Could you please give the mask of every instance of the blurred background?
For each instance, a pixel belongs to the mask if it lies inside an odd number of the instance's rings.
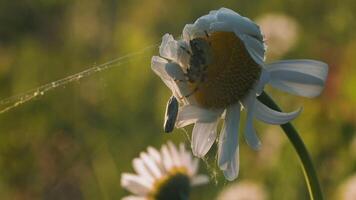
[[[22,1],[0,0],[0,99],[15,95],[83,70],[90,66],[108,61],[153,44],[159,44],[162,35],[167,32],[179,37],[185,24],[194,22],[196,18],[220,7],[228,7],[258,22],[265,33],[268,46],[267,60],[307,58],[321,60],[329,64],[330,71],[325,91],[316,99],[307,99],[293,96],[266,88],[285,111],[291,111],[303,105],[304,109],[299,118],[293,122],[299,131],[311,154],[327,199],[355,199],[356,176],[356,47],[355,20],[356,0],[335,1],[331,0],[300,1],[284,0],[255,1],[245,0],[227,1],[149,0],[71,0],[26,0]],[[170,92],[150,68],[150,57],[158,53],[158,48],[154,48],[120,67],[115,67],[49,92],[33,101],[0,115],[0,199],[119,199],[129,193],[120,187],[120,173],[133,171],[130,161],[149,145],[159,147],[165,140],[172,140],[176,143],[187,141],[187,135],[181,130],[175,130],[173,134],[163,134],[162,127],[164,108]],[[226,181],[215,165],[215,152],[210,151],[207,163],[201,162],[201,172],[211,174],[212,183],[192,190],[192,199],[230,199],[218,195],[228,194],[231,189],[236,195],[242,193],[260,194],[254,199],[308,199],[307,189],[297,156],[284,134],[278,127],[255,122],[263,145],[260,151],[252,151],[241,137],[241,163],[239,179],[231,183]]]

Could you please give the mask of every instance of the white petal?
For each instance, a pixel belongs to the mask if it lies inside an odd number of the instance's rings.
[[[187,41],[189,41],[194,38],[199,37],[205,37],[205,31],[210,32],[210,24],[216,21],[216,15],[212,14],[207,14],[209,15],[205,15],[197,19],[194,24],[188,24],[184,27],[183,32],[183,38]]]
[[[152,59],[152,68],[155,73],[159,76],[161,77],[161,78],[167,86],[173,93],[173,94],[177,99],[182,100],[186,103],[194,103],[194,97],[192,96],[185,98],[181,98],[187,94],[191,93],[191,91],[186,82],[183,70],[180,65],[176,63],[170,62],[172,63],[166,63],[165,59],[155,56]]]
[[[153,183],[154,179],[154,178],[151,174],[147,169],[144,164],[142,160],[138,158],[135,158],[133,161],[133,167],[135,171],[139,176],[144,177],[151,183]]]
[[[205,175],[196,175],[198,176],[194,176],[192,179],[192,183],[191,181],[192,186],[196,186],[203,185],[209,183],[209,177]]]
[[[166,71],[168,75],[169,76],[170,76],[172,80],[177,80],[172,82],[174,82],[174,89],[172,90],[176,91],[176,92],[178,96],[174,95],[179,99],[183,99],[181,98],[191,93],[191,90],[188,85],[184,75],[183,69],[176,63],[168,63],[166,66]],[[183,98],[185,100],[191,104],[195,102],[194,100],[194,96],[192,95],[187,98]]]
[[[248,35],[243,34],[239,36],[242,41],[244,42],[245,46],[248,51],[250,55],[256,63],[262,66],[264,65],[265,55],[265,46],[263,42],[256,39]]]
[[[260,149],[261,143],[257,135],[253,126],[253,122],[255,110],[255,106],[256,96],[254,92],[250,92],[250,93],[244,102],[244,105],[247,110],[247,116],[245,130],[245,139],[249,146],[256,150]]]
[[[153,56],[151,62],[151,67],[154,72],[160,77],[163,79],[170,80],[171,80],[170,76],[167,74],[166,69],[166,65],[168,62],[167,60],[158,56]]]
[[[188,46],[186,42],[187,41],[180,40],[178,41],[174,40],[173,36],[169,34],[165,34],[162,39],[162,42],[160,48],[159,47],[160,56],[182,65],[185,66],[188,64],[190,56],[182,47],[187,48]]]
[[[260,29],[257,24],[254,23],[254,22],[247,18],[242,16],[235,12],[229,9],[223,8],[218,11],[217,16],[218,21],[221,21],[227,23],[231,26],[231,30],[236,30],[241,34],[246,34],[259,40],[259,41],[263,41],[263,37],[261,33]]]
[[[285,124],[294,119],[301,113],[302,109],[303,108],[299,108],[298,110],[288,113],[280,112],[273,110],[267,106],[257,100],[255,106],[256,104],[255,113],[255,117],[260,120],[266,123],[277,125]]]
[[[227,108],[226,113],[225,119],[222,130],[220,134],[219,140],[218,157],[218,164],[220,168],[221,169],[225,170],[227,167],[227,163],[234,158],[235,153],[238,146],[238,134],[239,130],[240,114],[240,108],[241,108],[239,103],[236,104]]]
[[[226,170],[223,170],[224,175],[227,180],[232,181],[238,177],[239,169],[239,147],[236,148],[235,154],[232,160],[229,161],[231,162],[228,162]]]
[[[328,72],[328,65],[322,62],[313,60],[306,60],[302,59],[300,60],[288,60],[280,61],[273,63],[265,65],[267,70],[270,72],[270,84],[274,87],[292,94],[298,95],[306,97],[314,97],[319,95],[322,91],[324,87]]]
[[[179,65],[175,64],[173,65],[167,62],[167,60],[157,56],[153,56],[152,58],[151,67],[154,72],[159,76],[166,85],[173,93],[174,96],[179,99],[181,96],[179,87],[176,84],[173,78],[171,77],[175,70],[171,68],[180,68]],[[179,75],[175,75],[175,76],[179,76],[180,74]],[[168,73],[167,71],[168,68]]]
[[[185,25],[185,26],[183,30],[183,37],[186,41],[190,41],[191,40],[197,36],[197,33],[201,34],[201,30],[193,24],[189,24]]]
[[[184,166],[186,166],[188,170],[188,174],[192,176],[196,174],[198,169],[199,164],[199,160],[197,159],[192,159],[192,155],[188,152],[187,152],[183,143],[182,142],[179,146],[179,153],[181,157],[183,167]]]
[[[128,190],[129,191],[137,195],[144,195],[148,193],[149,192],[152,185],[144,178],[136,175],[127,173],[123,173],[121,179],[121,186]]]
[[[205,34],[204,31],[209,31],[210,29],[210,24],[216,21],[216,16],[214,15],[205,15],[197,19],[195,23],[193,24],[200,30],[201,34]]]
[[[147,151],[151,158],[153,158],[157,164],[161,164],[162,162],[161,156],[158,150],[150,146],[147,148]]]
[[[186,151],[185,146],[183,143],[180,143],[179,146],[179,154],[181,158],[181,161],[183,165],[188,165],[189,162],[190,164],[190,159],[188,155],[189,153]]]
[[[167,142],[168,146],[170,153],[170,154],[172,157],[172,161],[174,165],[178,167],[181,166],[181,159],[179,155],[178,151],[175,145],[170,141]]]
[[[192,133],[192,150],[194,155],[201,158],[204,157],[215,141],[217,135],[217,131],[218,119],[217,121],[209,123],[205,123],[197,122],[194,127]]]
[[[215,22],[210,25],[210,30],[213,32],[231,32],[231,28],[230,24],[223,22],[219,21],[221,22]]]
[[[268,71],[264,68],[262,68],[260,77],[258,82],[256,86],[255,87],[256,93],[258,97],[263,91],[265,86],[270,80],[270,76],[269,71]]]
[[[161,153],[163,157],[163,163],[166,170],[167,171],[168,171],[174,167],[174,163],[173,163],[171,155],[166,145],[162,145],[161,149]]]
[[[172,60],[176,62],[177,60],[177,53],[178,45],[176,40],[174,40],[173,36],[169,34],[165,34],[162,38],[162,42],[159,48],[159,52],[162,57]]]
[[[173,63],[168,63],[165,65],[165,69],[167,74],[171,79],[176,80],[181,80],[182,83],[184,79],[185,81],[185,78],[183,70],[183,69],[176,63],[171,62]]]
[[[177,119],[176,121],[176,125],[178,128],[186,126],[193,123],[200,122],[209,123],[217,120],[218,116],[221,115],[222,110],[213,110],[201,108],[197,106],[191,105],[186,105],[181,107],[178,113]]]
[[[141,158],[146,167],[154,177],[159,178],[162,176],[161,170],[159,168],[153,159],[149,156],[148,155],[148,154],[144,152],[143,151],[140,155]]]

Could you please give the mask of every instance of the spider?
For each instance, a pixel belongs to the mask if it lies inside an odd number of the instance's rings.
[[[211,45],[210,43],[206,38],[208,38],[209,38],[207,31],[204,31],[206,36],[207,37],[205,38],[199,37],[200,38],[195,38],[189,41],[189,44],[191,48],[191,51],[182,46],[179,47],[184,50],[186,53],[190,55],[189,64],[185,74],[186,80],[176,80],[179,81],[187,81],[190,83],[196,83],[197,85],[193,90],[193,91],[183,97],[188,97],[198,91],[199,87],[199,83],[204,82],[206,77],[206,72],[208,68],[209,50]]]

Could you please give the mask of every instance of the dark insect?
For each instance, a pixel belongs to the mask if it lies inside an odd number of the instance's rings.
[[[176,96],[171,96],[171,97],[168,101],[166,107],[164,125],[164,132],[169,133],[173,131],[175,124],[177,118],[179,105],[178,100],[174,97]]]
[[[189,64],[187,70],[185,74],[186,80],[187,81],[191,83],[198,83],[198,84],[205,81],[205,77],[207,68],[209,63],[210,54],[209,49],[210,51],[210,45],[209,40],[208,42],[206,38],[197,38],[190,40],[189,45],[190,43],[191,50],[192,51],[190,51],[184,47],[180,47],[190,55]],[[197,84],[197,87],[190,93],[184,96],[188,97],[193,94],[197,91],[199,86]],[[205,31],[207,39],[210,36]]]

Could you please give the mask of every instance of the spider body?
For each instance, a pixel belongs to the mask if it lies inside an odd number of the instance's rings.
[[[188,67],[187,67],[185,75],[187,81],[192,84],[196,84],[197,85],[193,90],[192,92],[184,96],[188,97],[193,94],[199,89],[199,85],[200,83],[205,81],[207,69],[208,69],[208,65],[210,61],[210,45],[209,41],[205,38],[195,38],[191,40],[190,39],[189,43],[191,51],[188,50],[183,47],[180,47],[184,50],[190,55]],[[207,37],[208,39],[208,35],[206,33]]]

